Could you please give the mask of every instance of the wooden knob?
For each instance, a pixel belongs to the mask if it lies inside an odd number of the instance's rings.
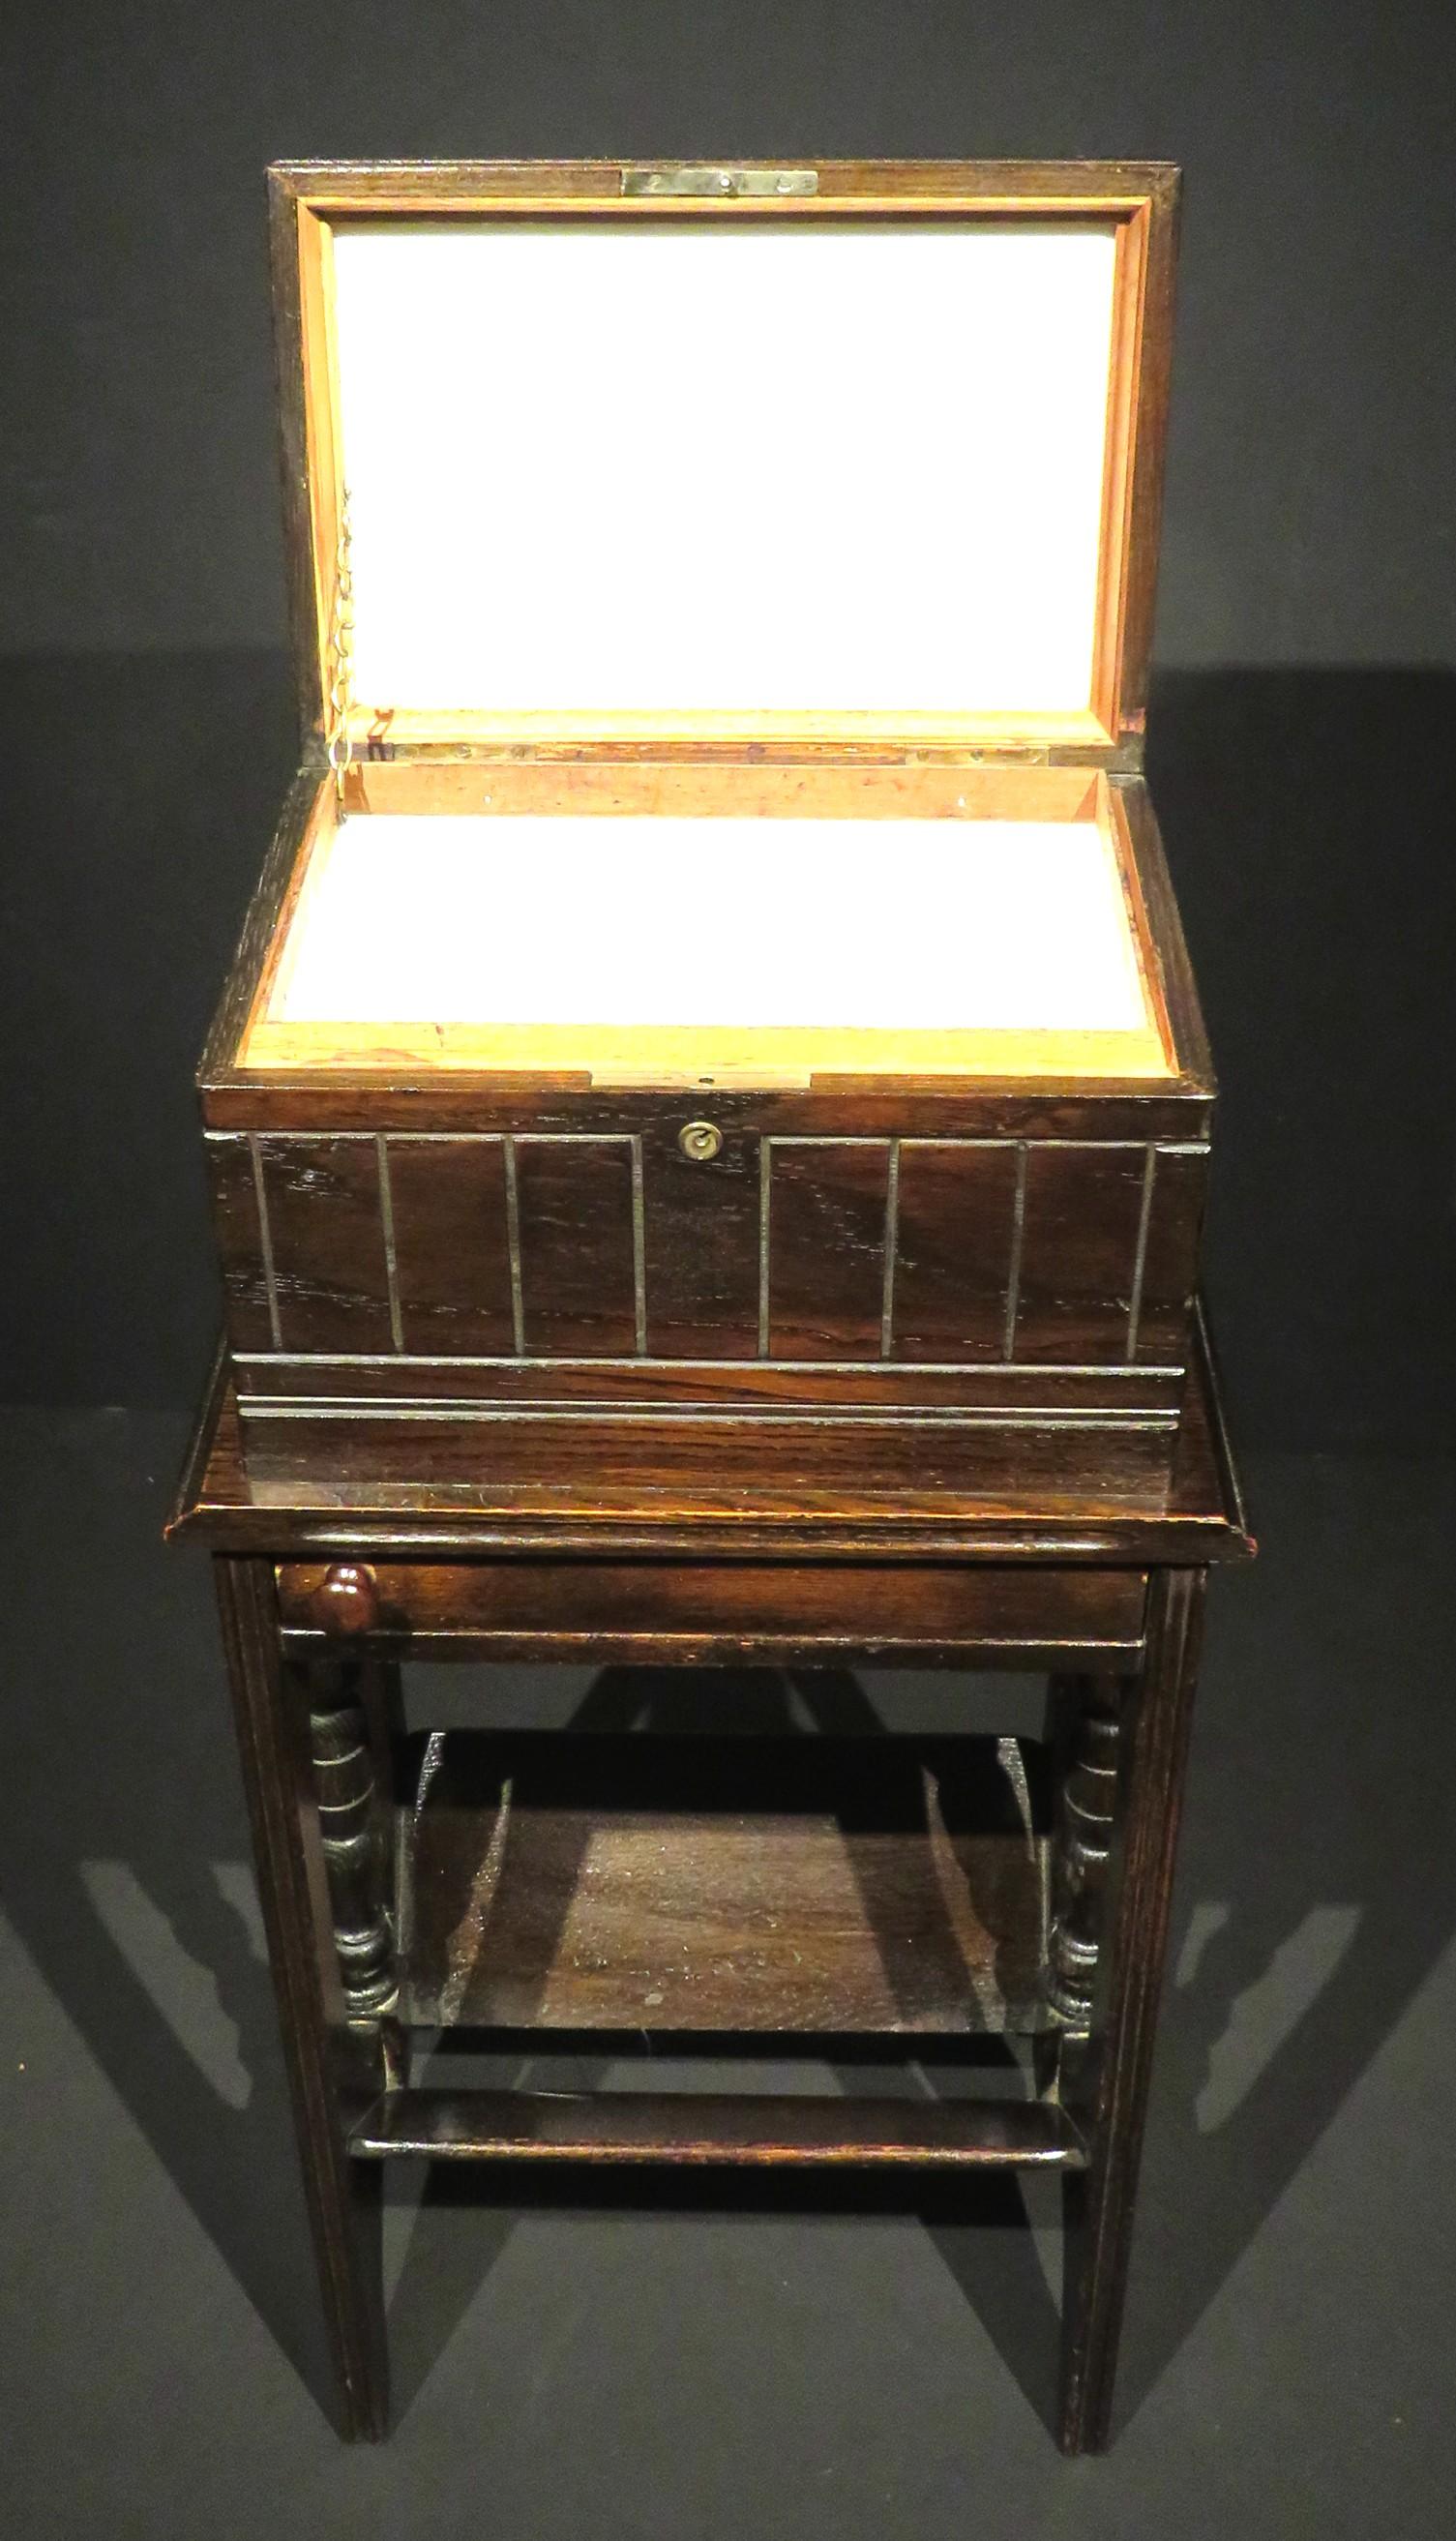
[[[376,1631],[381,1620],[377,1578],[368,1565],[343,1562],[330,1565],[311,1602],[318,1627],[332,1636],[352,1637]]]

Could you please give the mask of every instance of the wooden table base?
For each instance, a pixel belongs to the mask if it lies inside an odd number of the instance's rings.
[[[219,1383],[206,1410],[172,1530],[211,1549],[308,2201],[348,2436],[386,2432],[389,2381],[380,2264],[380,2178],[400,2153],[513,2164],[831,2166],[916,2173],[1040,2166],[1062,2172],[1066,2223],[1059,2442],[1071,2453],[1107,2445],[1207,1567],[1251,1552],[1205,1358],[1186,1412],[1176,1487],[1162,1515],[974,1508],[803,1510],[743,1506],[729,1537],[660,1508],[548,1506],[431,1500],[428,1485],[331,1498],[248,1484],[232,1398]],[[404,1732],[398,1668],[408,1652],[575,1660],[1022,1666],[1051,1672],[1045,1740],[701,1737]],[[909,2056],[981,2032],[1031,2041],[1034,2094],[979,2100],[436,2090],[415,2083],[410,2032],[444,2027],[509,2037],[773,2041],[870,2037]]]

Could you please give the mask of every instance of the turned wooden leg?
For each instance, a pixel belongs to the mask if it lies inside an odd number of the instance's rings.
[[[1191,1570],[1155,1570],[1150,1581],[1145,1662],[1136,1679],[1083,1679],[1056,1690],[1052,1744],[1061,1768],[1049,1974],[1050,2004],[1060,2029],[1059,2086],[1063,2102],[1087,2135],[1088,2168],[1066,2179],[1060,2444],[1067,2453],[1104,2450],[1108,2442],[1149,2078],[1157,2018],[1206,1573]]]
[[[376,2018],[397,2005],[398,1987],[387,1884],[387,1842],[376,1784],[374,1756],[360,1688],[348,1672],[329,1670],[307,1696],[313,1779],[335,1951],[347,2017],[352,2022]]]
[[[264,1558],[218,1558],[214,1569],[294,2115],[328,2329],[338,2376],[343,2434],[378,2438],[387,2431],[388,2379],[381,2262],[380,2166],[351,2161],[346,2148],[346,2111],[351,2094],[377,2089],[383,2047],[381,2015],[395,1996],[395,1978],[387,1900],[388,1851],[381,1832],[365,1713],[336,1667],[321,1669],[317,1678],[282,1662],[271,1563]]]
[[[1059,1679],[1054,1690],[1055,1723],[1052,1742],[1056,1762],[1056,1827],[1053,1860],[1052,1922],[1048,1957],[1048,1997],[1062,2034],[1064,2063],[1070,2063],[1066,2042],[1090,2032],[1105,1915],[1107,1873],[1115,1819],[1124,1688],[1117,1678]]]

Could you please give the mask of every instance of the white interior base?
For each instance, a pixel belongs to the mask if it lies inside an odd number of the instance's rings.
[[[300,904],[269,1010],[274,1021],[846,1027],[920,1030],[1139,1031],[1149,1023],[1129,921],[1109,840],[1094,822],[368,815],[347,818]]]

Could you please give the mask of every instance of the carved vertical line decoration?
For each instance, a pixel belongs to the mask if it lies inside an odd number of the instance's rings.
[[[881,1357],[886,1360],[892,1356],[894,1344],[895,1278],[898,1250],[899,1195],[901,1140],[894,1136],[889,1143],[884,1242],[884,1275],[881,1332]]]
[[[376,1139],[381,1218],[387,1277],[388,1297],[393,1347],[397,1353],[402,1352],[404,1346],[399,1285],[392,1185],[386,1133],[380,1132]]]
[[[1129,1365],[1135,1359],[1158,1148],[1150,1142],[1146,1149],[1139,1218],[1130,1290],[1126,1358]]]
[[[1048,1960],[1048,2000],[1060,2025],[1080,2035],[1090,2029],[1099,1962],[1103,1945],[1108,1865],[1115,1818],[1121,1736],[1121,1688],[1116,1680],[1079,1680],[1076,1711],[1067,1742],[1053,1861],[1052,1926]]]
[[[634,1135],[630,1141],[630,1156],[634,1301],[634,1335],[636,1351],[640,1357],[647,1354],[647,1318],[645,1253],[645,1214],[643,1149],[641,1135]]]
[[[280,1351],[283,1347],[271,1233],[261,1157],[256,1134],[249,1133],[247,1141],[251,1160],[259,1229],[259,1242],[271,1341],[274,1349]]]
[[[765,1360],[770,1355],[770,1230],[771,1141],[765,1134],[760,1142],[759,1309],[758,1356]]]
[[[514,1137],[507,1134],[502,1141],[504,1170],[508,1251],[514,1350],[518,1357],[525,1355],[525,1338],[516,1144]]]
[[[377,1817],[373,1765],[364,1714],[357,1702],[350,1700],[310,1711],[310,1744],[334,1944],[348,2016],[371,2019],[390,2009],[399,1999],[394,1938],[386,1901],[387,1860]]]
[[[1008,1364],[1014,1361],[1024,1231],[1028,1159],[1028,1144],[1021,1140],[1017,1145],[1017,1168],[1013,1203],[1007,1281],[1005,1323],[1003,1341],[1003,1360]]]

